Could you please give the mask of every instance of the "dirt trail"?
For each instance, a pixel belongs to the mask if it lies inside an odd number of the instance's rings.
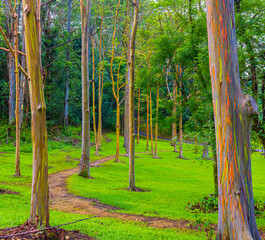
[[[117,218],[123,220],[141,222],[146,223],[148,226],[156,228],[166,228],[189,229],[198,229],[198,227],[192,228],[188,226],[191,222],[184,220],[171,220],[164,218],[152,217],[148,217],[140,215],[127,214],[118,212],[113,212],[113,210],[118,210],[119,208],[107,205],[100,203],[97,199],[79,197],[72,194],[68,192],[66,185],[66,180],[72,175],[78,173],[78,168],[71,169],[62,171],[49,175],[50,205],[51,209],[75,214],[92,215],[100,217],[106,217]],[[115,159],[115,156],[109,156],[104,158],[97,160],[91,163],[91,167],[97,167],[101,164],[111,160]],[[262,239],[265,239],[265,234],[262,232],[260,232]],[[214,225],[215,232],[217,227]]]
[[[111,212],[111,210],[118,210],[119,208],[107,205],[101,203],[97,200],[88,198],[83,198],[69,193],[66,187],[66,180],[72,175],[78,173],[78,168],[71,169],[62,171],[49,175],[50,206],[52,209],[65,212],[77,214],[91,215],[95,215],[101,217],[107,217],[118,218],[123,220],[138,221],[142,222],[147,223],[148,226],[162,228],[181,228],[179,229],[187,228],[188,221],[184,220],[170,220],[165,218],[149,217],[137,215],[127,214],[116,212]],[[103,163],[111,160],[115,158],[115,156],[110,156],[95,161],[91,163],[91,167],[96,167]]]

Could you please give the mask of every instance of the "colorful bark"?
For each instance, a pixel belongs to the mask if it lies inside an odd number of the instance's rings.
[[[69,116],[69,85],[70,71],[71,70],[67,69],[67,77],[65,80],[65,93],[64,118],[64,125],[67,129],[68,128]],[[68,0],[68,19],[67,28],[68,38],[68,42],[70,42],[71,38],[71,32],[70,34],[71,28],[71,14],[72,4],[72,0]],[[66,53],[66,61],[69,62],[70,60],[70,46],[68,46]]]
[[[82,77],[82,150],[80,162],[80,166],[79,175],[86,177],[91,177],[90,174],[90,121],[89,98],[89,84],[88,67],[89,45],[89,40],[88,36],[89,30],[89,22],[90,18],[92,1],[91,0],[87,0],[85,5],[83,0],[80,1],[81,17],[82,43],[82,58],[81,62],[82,66],[81,65]]]
[[[159,113],[159,86],[157,86],[157,91],[156,106],[156,115],[155,130],[155,143],[154,154],[154,158],[158,158],[157,152],[158,140],[158,121],[159,117],[158,119]]]
[[[154,154],[153,139],[153,125],[152,110],[152,98],[151,89],[150,91],[150,96],[149,100],[150,104],[150,130],[151,146],[151,152],[152,156]]]
[[[138,94],[138,107],[137,122],[138,120],[137,127],[137,143],[139,143],[140,129],[140,103],[141,91],[139,87]]]
[[[146,137],[146,150],[148,150],[149,146],[149,95],[147,95],[147,122]]]
[[[15,112],[16,118],[16,145],[15,170],[15,176],[21,176],[20,169],[20,89],[19,70],[19,56],[18,49],[19,45],[18,38],[18,30],[19,24],[18,19],[18,15],[14,12],[13,16],[15,24],[14,34],[15,40],[15,69],[16,89],[16,108]]]
[[[29,85],[31,108],[31,126],[33,150],[33,163],[32,186],[30,221],[39,225],[49,225],[49,202],[48,179],[48,165],[47,142],[46,113],[46,108],[44,96],[44,89],[41,60],[40,35],[41,30],[40,25],[40,19],[38,18],[39,14],[36,7],[39,6],[38,11],[41,6],[36,4],[36,0],[23,0],[23,12],[25,31],[25,38],[26,54],[27,66],[29,77]],[[41,4],[39,0],[37,4]]]
[[[115,16],[114,28],[112,40],[112,45],[111,64],[111,71],[112,89],[113,93],[116,103],[116,151],[115,162],[119,162],[119,152],[120,144],[119,140],[120,132],[120,103],[119,96],[120,98],[119,90],[120,92],[119,79],[119,73],[121,64],[121,60],[120,62],[117,76],[116,89],[115,91],[115,81],[113,71],[114,52],[115,48],[115,39],[117,27],[117,23],[120,5],[121,4],[121,0],[119,0],[118,4],[117,5]]]
[[[251,169],[251,150],[250,141],[251,119],[253,115],[257,114],[258,109],[255,100],[250,96],[242,94],[240,83],[236,42],[235,20],[234,13],[234,0],[215,0],[217,1],[206,0],[207,12],[208,35],[210,66],[212,85],[214,111],[215,119],[217,160],[218,168],[218,187],[219,197],[218,230],[216,239],[228,240],[235,239],[261,240],[255,221]]]
[[[176,74],[176,78],[173,79],[173,107],[172,116],[173,120],[172,125],[172,139],[175,139],[177,136],[176,120],[176,116],[177,104],[177,86],[178,70],[178,66],[176,66],[177,73]],[[174,148],[174,152],[177,152],[177,148],[176,139],[173,144]]]
[[[130,53],[130,70],[129,91],[129,189],[133,191],[136,191],[135,180],[135,144],[134,123],[134,91],[135,69],[135,48],[137,28],[138,24],[139,12],[139,0],[135,0],[133,3],[134,9],[134,14],[132,30],[131,34]]]

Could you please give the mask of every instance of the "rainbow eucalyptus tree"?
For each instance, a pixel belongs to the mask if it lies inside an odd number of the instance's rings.
[[[213,100],[215,120],[216,138],[217,145],[216,145],[218,168],[219,213],[217,239],[228,240],[232,239],[261,240],[256,224],[254,212],[254,206],[252,186],[250,133],[251,129],[251,119],[253,115],[257,113],[258,108],[254,99],[250,96],[243,94],[241,90],[238,63],[236,40],[234,9],[234,0],[206,0],[207,13],[208,33],[208,41]]]
[[[28,79],[31,107],[31,126],[33,150],[33,163],[32,186],[30,221],[39,225],[49,225],[49,202],[48,179],[48,165],[47,142],[46,113],[46,108],[44,96],[43,71],[41,60],[41,31],[40,16],[41,0],[23,0],[23,14],[24,20],[25,42],[26,55],[28,75]]]
[[[136,38],[138,22],[139,14],[139,4],[140,0],[136,0],[132,3],[134,7],[134,14],[132,30],[131,34],[130,53],[130,69],[129,90],[129,190],[136,191],[137,189],[135,185],[135,146],[134,125],[134,90],[135,68],[135,54]]]
[[[90,121],[89,98],[89,80],[88,71],[89,41],[89,20],[90,20],[92,0],[80,0],[81,19],[82,41],[82,59],[81,63],[82,73],[82,151],[80,163],[80,168],[79,175],[86,177],[90,177]]]

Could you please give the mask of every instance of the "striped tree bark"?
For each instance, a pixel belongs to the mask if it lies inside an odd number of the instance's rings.
[[[84,0],[80,0],[81,18],[82,40],[82,59],[81,63],[82,73],[82,152],[81,156],[80,165],[79,175],[86,177],[90,177],[90,120],[89,99],[89,85],[88,66],[89,46],[88,48],[89,42],[88,34],[89,32],[89,22],[91,11],[92,0],[87,0],[85,5]]]
[[[218,166],[219,215],[218,224],[217,240],[245,239],[246,240],[261,240],[256,224],[254,212],[254,206],[252,186],[251,163],[251,148],[250,144],[251,122],[252,115],[257,114],[258,107],[254,99],[250,96],[243,94],[241,89],[240,82],[236,41],[236,36],[234,10],[234,0],[206,0],[207,12],[208,40],[213,99],[214,111],[215,118],[217,162]]]
[[[41,59],[41,44],[40,46],[41,38],[40,11],[41,1],[29,0],[23,0],[23,12],[25,31],[25,42],[27,67],[29,78],[29,87],[31,107],[31,126],[33,150],[33,163],[32,186],[30,221],[37,224],[38,226],[49,225],[49,202],[48,179],[48,165],[47,142],[46,113],[46,108],[44,96],[44,89]]]

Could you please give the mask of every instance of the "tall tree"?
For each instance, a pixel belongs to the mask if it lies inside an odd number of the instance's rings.
[[[70,72],[68,68],[67,78],[66,76],[65,83],[65,98],[64,115],[64,125],[67,129],[68,128],[69,116],[69,84]],[[71,16],[72,4],[72,0],[68,0],[68,20],[67,25],[68,41],[70,44],[71,36],[70,32],[71,30]],[[70,46],[67,47],[66,56],[66,61],[69,62],[70,60]]]
[[[216,1],[206,0],[207,13],[208,39],[211,77],[212,81],[213,100],[215,120],[217,149],[218,172],[219,210],[217,239],[227,240],[236,239],[261,240],[256,226],[252,185],[251,164],[251,150],[250,141],[251,119],[253,115],[257,114],[257,105],[254,99],[248,95],[243,95],[241,90],[237,54],[234,9],[234,0],[218,0]]]
[[[89,23],[90,19],[91,11],[92,0],[86,0],[86,5],[84,0],[80,0],[81,20],[82,42],[82,58],[81,62],[82,74],[82,152],[81,156],[80,165],[79,175],[86,177],[91,177],[90,174],[90,120],[89,99],[89,81],[88,68],[89,46]]]
[[[41,61],[41,28],[40,17],[41,1],[29,0],[23,0],[23,14],[25,30],[25,41],[26,53],[27,67],[29,74],[29,84],[31,107],[31,126],[33,150],[33,164],[32,187],[31,203],[30,220],[38,225],[49,225],[49,202],[48,179],[48,165],[47,142],[46,113],[46,108],[44,96],[44,79]]]
[[[132,30],[131,34],[130,51],[130,70],[129,91],[129,189],[133,191],[137,191],[135,184],[135,147],[134,126],[134,90],[135,68],[135,52],[136,38],[138,22],[139,14],[139,1],[141,0],[134,0],[136,1],[132,2],[134,9],[134,16]]]
[[[15,65],[15,60],[14,56],[12,56],[11,52],[7,52],[7,66],[9,81],[9,101],[8,105],[9,109],[9,124],[11,125],[15,123],[15,118],[16,94]],[[12,15],[13,15],[12,11],[13,11],[11,4],[12,3],[7,0],[4,1],[5,4],[6,20],[6,29],[8,40],[9,41],[11,45],[13,45],[15,41],[14,35],[15,25],[15,21]]]
[[[120,86],[120,72],[121,64],[123,56],[121,58],[119,62],[116,85],[116,91],[115,88],[115,81],[113,71],[114,52],[115,48],[115,39],[117,27],[117,23],[120,5],[121,4],[121,0],[119,0],[116,10],[114,24],[114,30],[112,40],[112,45],[111,64],[111,71],[112,89],[113,93],[116,103],[116,153],[115,162],[119,162],[120,140],[119,142],[120,132],[120,107],[122,103],[122,100],[120,103],[120,90],[122,86]]]

